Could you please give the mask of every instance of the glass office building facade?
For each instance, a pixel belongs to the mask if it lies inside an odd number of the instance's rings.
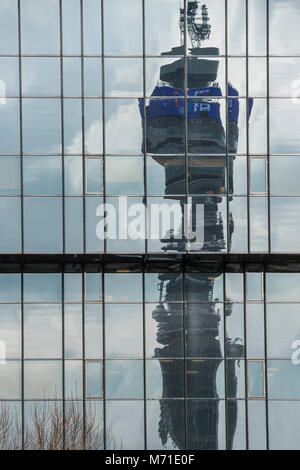
[[[0,0],[0,448],[57,448],[179,450],[221,449],[299,449],[300,389],[300,140],[298,126],[300,119],[300,2],[296,0],[61,0]],[[159,209],[163,230],[157,231],[151,208]],[[188,224],[196,239],[184,230]],[[43,427],[43,439],[38,439],[39,428]]]

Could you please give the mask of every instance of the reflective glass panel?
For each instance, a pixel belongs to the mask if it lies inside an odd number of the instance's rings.
[[[62,202],[60,197],[26,197],[24,201],[24,243],[25,251],[32,252],[60,252],[62,249]]]
[[[144,391],[143,390],[143,360],[106,360],[106,396],[108,399],[113,398],[126,399],[143,398]]]
[[[61,152],[61,103],[59,99],[41,99],[37,98],[33,99],[23,99],[23,140],[24,152],[38,154],[49,153],[51,154]],[[32,138],[33,129],[35,138]]]
[[[142,55],[142,2],[139,0],[129,0],[125,2],[122,0],[104,0],[104,22],[105,26],[104,31],[104,35],[105,55]]]
[[[62,193],[62,168],[61,157],[55,156],[51,156],[35,157],[23,156],[23,190],[25,194],[30,195],[40,194],[57,195]]]
[[[62,355],[62,315],[61,306],[57,305],[26,305],[24,308],[24,355],[26,359],[41,358],[60,358]]]
[[[117,448],[127,450],[132,449],[130,450],[144,449],[144,405],[142,401],[106,401],[106,408],[107,430],[109,430],[111,437],[108,442],[108,448],[113,449]]]
[[[6,195],[19,194],[20,192],[20,158],[11,156],[9,157],[4,157],[0,156],[0,194]]]
[[[142,302],[142,275],[137,273],[105,273],[105,302]]]
[[[65,358],[82,358],[82,306],[80,305],[69,304],[65,304],[64,309],[64,344],[65,352],[64,350]]]
[[[39,360],[27,360],[24,364],[24,399],[48,399],[53,398],[57,399],[62,398],[62,366],[61,361]]]
[[[112,304],[110,305],[106,305],[105,312],[105,339],[106,357],[119,358],[127,357],[128,358],[136,358],[143,357],[143,309],[141,304],[130,304],[126,305],[122,304]]]
[[[21,22],[22,54],[59,54],[60,41],[59,26],[60,26],[59,17],[59,0],[46,0],[42,2],[39,0],[26,0],[21,2]]]
[[[106,190],[106,194],[119,195],[123,195],[144,194],[144,160],[140,157],[114,157],[106,157],[105,166],[106,176],[105,174]]]
[[[52,57],[26,57],[22,59],[22,90],[23,96],[34,96],[43,97],[60,96],[60,59]]]

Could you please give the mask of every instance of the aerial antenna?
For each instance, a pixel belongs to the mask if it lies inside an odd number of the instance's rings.
[[[202,41],[210,39],[211,29],[211,25],[209,24],[208,9],[206,5],[197,0],[196,1],[188,0],[187,7],[187,29],[193,48],[200,48]],[[185,19],[184,8],[180,8],[180,18],[181,44],[183,45],[184,41],[185,23]]]

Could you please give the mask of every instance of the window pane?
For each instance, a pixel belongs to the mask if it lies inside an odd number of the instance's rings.
[[[247,296],[247,300],[262,300],[262,273],[253,273],[249,272],[246,274]]]
[[[82,300],[82,273],[65,273],[64,276],[64,301],[67,302],[81,302]]]
[[[26,360],[24,364],[24,395],[25,399],[48,399],[53,398],[57,399],[62,398],[62,366],[61,361],[47,361],[43,360],[37,361],[30,361]]]
[[[114,59],[105,59],[105,95],[112,97],[129,97],[133,96],[138,97],[143,97],[143,63],[142,59],[122,58]]]
[[[17,359],[21,358],[21,306],[16,304],[16,305],[0,305],[0,340],[5,343],[5,354],[7,359]]]
[[[64,152],[67,154],[82,154],[82,104],[80,99],[64,99],[63,103],[64,109],[63,134],[64,132]]]
[[[190,272],[186,273],[185,280],[185,288],[186,290],[185,295],[186,301],[191,302],[206,302],[223,301],[223,275],[216,273],[206,274],[208,273],[197,273]]]
[[[102,62],[100,58],[84,58],[84,96],[102,96]]]
[[[21,209],[20,198],[14,197],[10,198],[6,197],[0,197],[0,219],[2,222],[0,226],[0,248],[2,253],[12,253],[21,251]]]
[[[51,273],[40,273],[36,274],[30,273],[24,273],[24,302],[61,302],[61,274]]]
[[[63,95],[66,97],[80,97],[82,92],[81,87],[81,59],[77,58],[63,57]]]
[[[249,440],[249,450],[265,450],[267,446],[266,443],[266,405],[264,400],[248,400],[248,418]]]
[[[185,161],[184,157],[178,156],[172,156],[168,157],[164,156],[162,157],[147,157],[146,161],[147,169],[146,171],[147,175],[147,193],[150,195],[177,194],[185,194]]]
[[[78,156],[72,157],[74,156],[64,156],[65,176],[65,194],[72,195],[81,195],[82,193],[83,180],[82,175],[82,157]]]
[[[106,305],[105,312],[105,337],[106,357],[117,358],[121,358],[125,357],[130,358],[143,358],[143,310],[142,305],[138,305],[130,304],[126,305],[118,304],[114,305]]]
[[[18,58],[10,57],[0,57],[0,70],[1,78],[0,82],[1,90],[0,94],[1,98],[8,97],[15,97],[19,96],[19,67]],[[7,40],[4,41],[7,42]]]
[[[265,193],[266,191],[266,159],[262,158],[251,158],[250,162],[251,166],[251,193]]]
[[[19,141],[20,137],[19,120],[20,122],[19,105],[19,99],[9,98],[5,99],[5,104],[0,105],[0,126],[1,130],[0,149],[0,154],[18,154],[20,151],[20,143]]]
[[[298,363],[300,342],[299,325],[300,305],[296,304],[282,304],[267,304],[267,337],[268,345],[267,349],[268,353],[268,357],[291,359],[295,364]]]
[[[39,97],[60,96],[60,62],[59,58],[49,57],[48,58],[42,57],[37,58],[31,57],[22,58],[22,88],[23,96],[37,96]]]
[[[300,118],[300,106],[297,105],[298,101],[296,98],[292,99],[285,98],[287,99],[270,99],[270,137],[271,153],[280,154],[298,154],[299,152],[300,138],[297,124]],[[283,115],[286,119],[281,119]]]
[[[19,194],[20,192],[20,158],[11,156],[9,157],[4,157],[0,156],[0,194],[6,195]]]
[[[105,273],[105,302],[138,302],[142,301],[142,275],[134,273]]]
[[[100,273],[94,273],[86,272],[85,275],[85,300],[89,301],[93,301],[100,300],[102,296],[101,294],[102,288],[102,277]]]
[[[271,0],[269,8],[270,22],[270,55],[299,55],[300,51],[300,34],[298,26],[298,20],[300,12],[300,6],[298,0]],[[280,21],[280,28],[278,28],[278,21]]]
[[[147,400],[147,450],[180,450],[184,448],[184,404],[183,400]],[[165,432],[161,434],[161,417],[165,415],[170,416],[171,420],[172,420],[170,424],[166,426]]]
[[[106,396],[108,399],[113,398],[127,399],[136,398],[143,398],[144,393],[143,380],[143,360],[106,360]]]
[[[299,181],[300,177],[300,160],[299,156],[270,156],[270,188],[271,194],[276,195],[300,195]]]
[[[294,363],[290,360],[268,360],[268,394],[269,398],[274,399],[300,399],[300,382],[299,365]]]
[[[61,157],[55,156],[32,157],[24,156],[23,159],[23,189],[24,193],[29,195],[42,194],[57,195],[62,193],[62,178]]]
[[[142,150],[142,131],[141,118],[136,100],[124,99],[107,99],[105,105],[105,110],[106,120],[105,124],[106,128],[106,152],[112,154],[123,154],[127,155],[134,154],[141,154]]]
[[[125,3],[121,0],[104,0],[104,23],[105,25],[104,32],[105,55],[142,55],[142,2],[139,0],[130,0]]]
[[[86,167],[86,193],[103,193],[103,163],[102,159],[87,158],[89,159],[85,159]]]
[[[21,20],[22,42],[22,54],[59,54],[59,40],[60,36],[59,31],[59,0],[46,0],[42,2],[39,0],[26,0],[21,2]]]
[[[64,0],[62,3],[62,12],[63,52],[65,55],[70,54],[80,54],[81,50],[80,32],[80,0]]]
[[[98,99],[86,99],[85,102],[85,153],[90,155],[103,153],[102,152],[103,143],[102,138],[102,101]]]
[[[226,317],[226,341],[227,357],[244,357],[245,355],[244,325],[244,306],[241,302],[241,304],[226,304],[226,309],[225,313]]]
[[[21,361],[6,361],[4,364],[0,363],[0,381],[1,385],[0,392],[0,399],[21,399],[21,385],[22,381],[21,376]]]
[[[298,436],[298,430],[300,415],[300,401],[270,401],[268,406],[269,424],[269,428],[270,450],[300,450],[300,444]]]
[[[271,197],[271,247],[273,252],[299,252],[300,248],[300,239],[298,235],[300,228],[300,223],[299,218],[295,215],[299,213],[300,207],[300,198],[296,197]]]
[[[247,323],[246,327],[247,335],[247,358],[264,358],[265,353],[264,342],[265,344],[264,331],[264,304],[254,304],[246,303],[246,319]]]
[[[192,399],[187,401],[187,448],[197,450],[225,450],[226,448],[225,413],[224,400],[202,400]],[[182,431],[183,434],[184,429]]]
[[[98,55],[102,53],[101,48],[101,29],[100,31],[101,23],[101,0],[83,0],[83,33],[84,55]]]
[[[83,202],[81,197],[67,197],[64,199],[65,205],[65,212],[64,216],[65,220],[65,248],[66,252],[83,252]]]
[[[253,252],[257,252],[268,251],[268,202],[267,198],[263,197],[251,197],[250,200],[250,250]]]
[[[61,198],[35,197],[26,197],[24,201],[24,235],[25,251],[34,252],[58,252],[62,251],[62,203]]]
[[[264,376],[264,365],[263,361],[248,361],[248,376],[249,380],[248,391],[248,397],[265,397]]]
[[[87,367],[87,396],[90,397],[97,398],[101,397],[103,393],[102,386],[102,363],[100,362],[93,362],[89,361],[86,363]]]
[[[1,2],[0,11],[0,54],[18,54],[18,0],[8,0],[10,1]]]
[[[57,305],[24,305],[24,352],[25,358],[60,358],[62,355],[62,317],[61,306]]]
[[[99,205],[103,203],[103,199],[96,197],[86,197],[86,228],[85,226],[86,233],[86,251],[92,253],[104,252],[104,231],[100,230],[96,232],[98,221],[99,223],[99,218],[96,217],[96,212]],[[101,238],[99,238],[99,233],[100,231]]]
[[[145,298],[146,302],[156,302],[167,301],[165,302],[182,301],[183,299],[183,277],[181,273],[145,273]]]
[[[85,307],[85,357],[88,359],[93,359],[102,358],[103,354],[102,321],[102,304],[98,303],[94,304],[87,304],[86,302]]]
[[[82,361],[70,361],[66,360],[65,363],[65,395],[67,399],[78,399],[82,398],[83,384],[83,380],[82,376],[83,374],[82,365]]]
[[[65,336],[64,341],[65,353],[65,357],[70,359],[82,357],[82,305],[65,304],[64,309],[64,332]]]
[[[105,165],[106,175],[105,179],[106,185],[106,193],[114,195],[125,195],[144,194],[144,160],[140,157],[123,157],[106,157],[106,161]]]
[[[299,288],[300,282],[300,273],[266,273],[266,291],[267,301],[272,302],[278,302],[282,301],[291,302],[300,302],[300,292]]]
[[[59,153],[61,150],[61,103],[59,99],[37,99],[23,99],[23,138],[24,152],[37,154],[44,153]],[[34,132],[35,138],[32,138],[32,133]]]
[[[180,398],[184,396],[184,360],[146,360],[146,368],[147,398],[150,399]]]
[[[247,216],[248,214],[247,197],[233,197],[229,202],[229,215],[232,219],[234,226],[231,236],[230,251],[233,252],[248,252],[248,220]]]
[[[107,401],[106,406],[107,428],[113,437],[108,443],[108,449],[114,449],[130,450],[144,449],[144,404],[140,401]]]
[[[212,303],[188,303],[186,306],[186,327],[186,355],[189,357],[195,357],[199,358],[206,357],[222,357],[223,347],[223,304],[217,304],[210,302]],[[161,326],[163,332],[163,323]],[[173,342],[175,338],[170,340]]]
[[[146,305],[145,317],[146,323],[146,356],[150,358],[158,357],[163,358],[184,357],[183,350],[183,308],[182,304],[164,304],[160,303],[159,305],[152,304]]]
[[[20,302],[21,298],[21,274],[8,274],[0,273],[0,302]]]

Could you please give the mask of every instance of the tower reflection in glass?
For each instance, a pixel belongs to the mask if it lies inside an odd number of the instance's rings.
[[[186,200],[182,195],[182,188],[185,187],[184,194],[192,196],[191,220],[193,230],[197,230],[196,204],[204,204],[204,244],[200,249],[183,236],[179,239],[161,240],[163,251],[170,252],[194,251],[201,252],[223,252],[229,244],[234,228],[232,219],[223,220],[222,205],[227,203],[224,197],[226,192],[227,176],[230,194],[232,194],[232,164],[238,145],[239,130],[238,126],[239,112],[238,91],[229,83],[224,97],[219,81],[219,49],[215,47],[202,47],[202,42],[210,39],[211,29],[207,6],[198,1],[187,1],[186,26],[184,10],[180,10],[180,27],[182,35],[182,44],[168,52],[162,52],[162,56],[184,56],[160,67],[160,79],[146,107],[140,99],[141,115],[145,114],[143,148],[165,171],[165,199],[179,200],[182,207]],[[163,394],[160,403],[161,412],[158,432],[164,446],[169,436],[177,449],[218,449],[220,431],[219,414],[224,402],[220,399],[231,398],[226,400],[227,430],[226,434],[227,448],[231,449],[236,428],[238,411],[236,398],[237,384],[236,372],[240,359],[244,354],[244,346],[235,338],[224,337],[223,312],[219,302],[223,302],[223,291],[219,300],[214,297],[214,285],[220,274],[191,273],[185,275],[185,316],[182,322],[181,307],[175,303],[178,289],[175,278],[165,273],[160,275],[159,290],[166,293],[164,298],[160,294],[160,303],[153,312],[153,317],[157,322],[157,341],[164,347],[155,349],[153,357],[160,359],[163,387]],[[177,396],[178,380],[185,389],[186,404],[184,409],[177,406],[176,401],[166,400]],[[180,349],[178,345],[185,330],[185,366],[182,370],[181,360],[172,360]],[[187,32],[192,46],[185,56],[185,31]],[[187,155],[185,160],[174,157],[174,153]],[[227,307],[224,315],[229,316],[232,311]],[[252,100],[249,100],[248,107],[251,113]],[[186,415],[186,426],[181,425]],[[226,364],[224,369],[224,355]]]

